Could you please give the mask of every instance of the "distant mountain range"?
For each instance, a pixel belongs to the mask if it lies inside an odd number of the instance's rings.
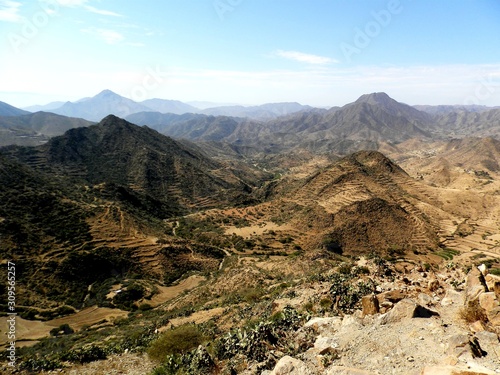
[[[197,114],[181,115],[163,114],[147,112],[128,115],[127,120],[140,125],[147,125],[167,135],[178,138],[184,138],[194,141],[208,141],[225,142],[261,152],[278,152],[299,148],[320,152],[333,151],[343,154],[365,148],[377,149],[380,142],[398,143],[413,138],[430,138],[438,136],[432,115],[396,101],[384,93],[375,93],[361,96],[358,100],[342,107],[335,107],[329,110],[319,109],[303,110],[266,121],[259,121],[243,118],[201,115]]]
[[[90,98],[84,98],[74,102],[53,102],[46,105],[37,105],[24,108],[30,111],[49,111],[58,114],[71,117],[79,117],[91,121],[99,121],[110,113],[120,117],[125,117],[133,113],[153,111],[161,113],[171,113],[175,114],[196,113],[219,116],[223,116],[246,117],[260,120],[277,118],[275,117],[313,108],[296,103],[271,103],[258,106],[252,106],[248,107],[237,105],[223,106],[219,106],[215,103],[199,102],[201,108],[175,100],[157,99],[150,99],[140,102],[136,102],[132,100],[121,96],[109,90],[104,90],[95,96]]]
[[[479,106],[411,106],[397,101],[382,92],[363,95],[354,102],[343,106],[326,109],[314,108],[296,103],[276,103],[250,107],[236,106],[223,106],[201,110],[191,105],[175,100],[151,99],[138,103],[105,89],[95,96],[74,102],[67,102],[47,113],[39,111],[35,116],[4,103],[0,107],[0,115],[0,145],[12,144],[35,145],[44,142],[50,137],[63,134],[68,129],[89,125],[91,121],[96,122],[110,114],[124,118],[133,123],[150,127],[165,135],[192,141],[227,143],[246,153],[274,153],[299,149],[322,153],[331,152],[341,155],[363,149],[378,149],[384,144],[395,145],[410,139],[443,140],[473,136],[500,138],[500,108],[491,108]],[[49,107],[55,107],[58,103],[49,103]],[[88,121],[77,121],[76,118],[83,118]]]

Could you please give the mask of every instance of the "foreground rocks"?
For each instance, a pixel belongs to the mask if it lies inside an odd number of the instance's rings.
[[[457,290],[445,282],[450,275],[437,275],[425,284],[425,288],[411,275],[400,282],[396,281],[390,286],[394,289],[363,297],[361,310],[351,315],[333,317],[313,318],[299,331],[313,331],[316,337],[313,347],[293,357],[287,356],[281,357],[272,371],[262,371],[262,375],[328,374],[365,375],[385,374],[418,375],[487,375],[500,373],[500,305],[499,300],[500,278],[473,267],[462,284],[464,288]],[[466,322],[463,318],[464,312],[469,306],[483,313],[484,320]],[[417,285],[414,289],[407,285]]]

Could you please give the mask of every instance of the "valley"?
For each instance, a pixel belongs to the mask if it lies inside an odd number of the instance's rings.
[[[6,138],[0,151],[0,249],[2,264],[13,260],[18,267],[17,292],[19,372],[60,371],[67,374],[280,374],[280,364],[293,363],[304,374],[432,374],[448,365],[449,374],[489,374],[500,370],[500,353],[494,346],[500,332],[498,284],[500,280],[500,148],[496,107],[478,113],[466,108],[410,107],[382,93],[367,94],[341,108],[316,109],[291,103],[229,110],[245,117],[232,117],[220,109],[193,114],[182,113],[182,103],[128,103],[107,90],[85,102],[65,104],[59,115],[16,113],[10,106],[0,130],[16,128],[43,138],[43,142],[28,144]],[[79,115],[97,103],[107,116],[89,121],[62,116]],[[7,315],[0,317],[0,344],[6,346]],[[161,110],[175,104],[178,113],[143,112],[146,104]],[[460,316],[474,306],[484,314],[469,321]],[[188,349],[170,349],[168,339],[193,343]],[[118,102],[126,119],[110,114]],[[474,353],[474,338],[488,355]],[[4,285],[0,305],[6,306]],[[6,269],[2,266],[0,276],[6,280]],[[477,276],[481,264],[488,270]],[[367,312],[370,295],[373,311]]]

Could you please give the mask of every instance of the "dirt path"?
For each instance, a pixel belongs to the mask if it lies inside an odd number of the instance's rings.
[[[177,237],[176,229],[179,228],[180,224],[180,222],[178,221],[175,222],[175,227],[172,228],[172,232],[174,237]]]

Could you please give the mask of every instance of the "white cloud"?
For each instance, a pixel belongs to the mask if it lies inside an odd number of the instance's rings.
[[[118,32],[114,30],[97,28],[91,27],[92,28],[82,29],[81,31],[88,34],[92,35],[102,40],[108,44],[116,44],[123,41],[125,38],[123,35]]]
[[[67,6],[71,7],[84,5],[89,0],[57,0],[58,3],[62,6]]]
[[[0,21],[13,22],[20,22],[24,19],[19,13],[19,9],[22,5],[20,2],[8,0],[0,0]]]
[[[318,56],[319,55],[308,54],[296,51],[291,51],[277,50],[275,53],[276,56],[295,61],[302,62],[315,65],[322,65],[334,63],[338,63],[338,60],[333,59],[328,57]]]
[[[101,15],[117,17],[122,17],[122,15],[115,12],[110,11],[96,8],[92,6],[88,5],[85,5],[84,8],[85,9],[90,12]]]
[[[61,6],[72,7],[81,7],[89,12],[101,15],[107,16],[118,17],[122,17],[122,15],[118,13],[111,11],[97,8],[93,6],[87,4],[89,0],[57,0],[57,1]]]

